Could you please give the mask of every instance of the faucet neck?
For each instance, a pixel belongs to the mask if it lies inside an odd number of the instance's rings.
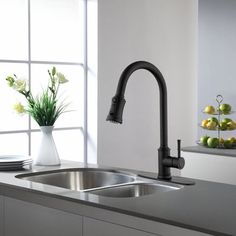
[[[124,98],[125,91],[128,80],[132,73],[136,71],[136,70],[143,69],[147,70],[152,73],[158,83],[159,87],[160,105],[160,146],[161,148],[165,147],[168,148],[168,136],[167,119],[168,121],[167,112],[167,89],[165,81],[163,76],[156,66],[150,63],[145,61],[138,61],[129,65],[122,73],[120,77],[116,92],[116,96],[118,96]]]
[[[158,179],[170,180],[171,179],[171,175],[170,166],[164,164],[166,160],[168,160],[170,156],[170,149],[167,147],[160,147],[158,150]]]

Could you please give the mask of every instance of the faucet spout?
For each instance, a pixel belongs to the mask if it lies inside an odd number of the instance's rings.
[[[168,123],[167,110],[167,89],[165,81],[163,76],[157,67],[150,63],[145,61],[138,61],[131,64],[127,67],[125,69],[122,73],[119,80],[115,96],[112,99],[112,104],[108,115],[106,120],[121,123],[122,123],[122,116],[125,103],[125,99],[124,96],[128,80],[134,71],[142,69],[149,71],[155,78],[159,86],[160,104],[160,146],[158,150],[158,155],[159,159],[158,164],[159,171],[158,172],[158,178],[161,179],[167,179],[165,180],[171,179],[170,167],[180,168],[179,167],[183,168],[182,165],[173,165],[169,163],[176,163],[176,160],[173,162],[170,156],[170,150],[168,146],[168,128],[167,121]]]

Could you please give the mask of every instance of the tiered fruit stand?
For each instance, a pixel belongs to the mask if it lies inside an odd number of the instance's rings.
[[[222,120],[222,116],[225,116],[229,115],[233,113],[231,110],[227,112],[222,111],[221,109],[223,100],[223,96],[221,95],[217,95],[216,99],[217,103],[217,109],[213,111],[215,112],[208,113],[204,110],[203,113],[212,115],[213,117],[208,118],[207,120],[203,120],[200,126],[205,130],[212,131],[217,131],[217,137],[211,137],[207,135],[201,137],[200,141],[196,142],[200,145],[203,146],[210,148],[220,148],[229,149],[236,148],[236,139],[235,137],[231,137],[225,140],[221,137],[221,132],[236,130],[236,122],[229,118],[224,117]],[[228,105],[229,107],[228,103],[223,105]]]

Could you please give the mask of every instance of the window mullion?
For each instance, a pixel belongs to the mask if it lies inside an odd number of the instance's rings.
[[[29,84],[29,88],[31,88],[31,11],[30,6],[31,0],[28,0],[28,68]],[[28,116],[28,130],[29,128],[28,137],[28,154],[31,155],[32,138],[31,131],[31,118],[29,114]]]
[[[87,19],[87,0],[84,0],[84,128],[83,132],[84,136],[84,163],[86,164],[88,163],[87,152],[87,144],[88,140],[87,127],[88,126],[87,121],[87,115],[88,111],[87,107],[88,103],[87,104],[88,94],[88,83],[87,79],[88,75],[88,60],[87,55],[88,51],[87,46],[88,35],[87,28],[88,24]]]

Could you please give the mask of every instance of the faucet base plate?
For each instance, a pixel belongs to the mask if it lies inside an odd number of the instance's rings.
[[[172,176],[171,180],[169,182],[180,184],[185,185],[195,185],[195,181],[191,179],[185,178],[184,177]]]
[[[183,185],[195,185],[195,184],[194,180],[191,179],[178,176],[172,176],[171,179],[167,180],[169,179],[159,179],[157,174],[153,173],[144,172],[146,173],[144,174],[138,174],[138,176],[151,179],[159,180],[169,182],[175,183]]]

